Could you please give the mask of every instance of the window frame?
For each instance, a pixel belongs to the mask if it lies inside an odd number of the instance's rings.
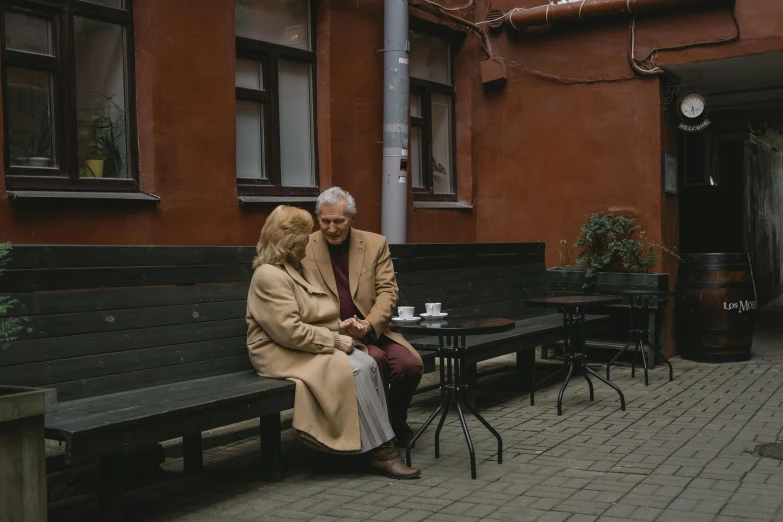
[[[423,188],[413,187],[413,180],[411,175],[411,184],[414,201],[421,201],[454,202],[458,201],[456,142],[456,95],[454,65],[454,56],[456,48],[465,36],[438,24],[411,17],[409,30],[427,34],[443,39],[449,45],[449,61],[450,85],[410,76],[410,95],[420,95],[421,117],[409,116],[409,123],[411,127],[419,127],[422,140],[422,146],[419,155],[422,165]],[[451,172],[453,192],[448,194],[434,194],[434,187],[432,165],[432,120],[431,99],[433,93],[449,95],[451,102],[451,141],[450,152]]]
[[[133,0],[124,0],[126,9],[119,9],[89,2],[85,0],[6,0],[0,10],[0,44],[2,51],[3,126],[5,137],[3,141],[5,186],[7,190],[70,190],[90,192],[140,192],[136,108]],[[74,31],[74,16],[83,16],[90,19],[120,26],[123,30],[125,50],[124,81],[126,103],[127,145],[127,162],[128,178],[91,178],[79,176],[78,143]],[[7,67],[46,71],[52,74],[53,91],[52,104],[55,115],[53,119],[55,140],[54,148],[58,167],[23,167],[10,165],[10,147],[8,137],[8,100]],[[53,57],[6,49],[5,14],[8,10],[50,19],[51,24]]]
[[[264,91],[235,87],[235,97],[237,101],[253,101],[261,104],[263,108],[264,132],[264,167],[267,179],[240,178],[234,173],[237,185],[238,195],[246,196],[317,197],[320,193],[320,184],[318,163],[317,116],[317,64],[316,45],[314,0],[308,0],[310,51],[235,35],[236,49],[236,59],[245,59],[261,62]],[[294,187],[282,185],[280,138],[278,68],[280,58],[309,64],[311,73],[312,135],[314,182],[313,187]]]

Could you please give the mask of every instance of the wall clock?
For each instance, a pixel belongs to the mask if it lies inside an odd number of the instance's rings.
[[[700,94],[695,92],[691,92],[684,95],[680,98],[677,106],[681,121],[678,127],[683,131],[692,132],[697,132],[702,130],[709,126],[711,122],[707,117],[709,111],[709,107],[706,98]]]

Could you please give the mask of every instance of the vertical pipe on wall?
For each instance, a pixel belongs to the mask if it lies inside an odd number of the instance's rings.
[[[409,74],[408,67],[409,46],[408,33],[408,0],[384,0],[384,99],[383,122],[382,206],[382,234],[386,236],[389,243],[406,243],[407,203],[408,119]]]

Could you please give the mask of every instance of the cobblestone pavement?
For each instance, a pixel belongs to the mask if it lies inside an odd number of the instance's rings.
[[[477,404],[489,422],[504,436],[503,464],[497,465],[495,440],[471,417],[468,421],[477,451],[478,479],[470,480],[468,452],[456,417],[451,415],[441,435],[441,459],[433,456],[434,428],[427,432],[413,451],[414,464],[424,470],[420,480],[396,481],[363,472],[359,462],[349,462],[309,450],[289,431],[283,434],[288,476],[280,483],[260,483],[254,476],[259,441],[252,439],[206,452],[204,473],[184,476],[180,459],[166,460],[163,477],[130,486],[126,498],[126,520],[147,521],[384,520],[388,521],[461,520],[622,521],[783,520],[783,462],[753,454],[759,444],[783,440],[783,327],[770,315],[760,321],[753,357],[749,362],[713,365],[674,359],[675,380],[669,383],[664,366],[651,370],[649,387],[626,367],[613,370],[612,377],[625,393],[628,411],[620,411],[618,397],[612,390],[596,381],[596,401],[589,402],[586,381],[575,378],[566,390],[563,416],[556,416],[557,383],[537,393],[535,407],[530,406],[527,394],[518,391],[510,358],[496,360],[479,370],[500,369],[480,379]],[[95,502],[66,502],[52,508],[51,521],[94,520]],[[411,425],[418,426],[437,405],[438,391],[434,389],[417,396],[411,408]]]

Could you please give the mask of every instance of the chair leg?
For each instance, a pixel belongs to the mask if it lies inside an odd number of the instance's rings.
[[[99,467],[98,500],[99,514],[101,522],[120,522],[122,519],[122,494],[124,478],[124,464],[123,455],[111,455],[99,458]]]
[[[187,473],[197,473],[203,470],[202,434],[200,432],[183,436],[183,449],[184,471]]]
[[[274,482],[283,481],[282,445],[280,412],[260,417],[261,466],[261,471],[262,479]]]

